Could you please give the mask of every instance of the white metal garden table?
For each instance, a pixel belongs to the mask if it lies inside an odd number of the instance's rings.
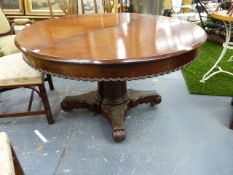
[[[200,81],[204,83],[206,81],[212,77],[213,76],[219,73],[225,73],[229,75],[233,76],[233,73],[225,70],[219,66],[220,61],[223,59],[226,53],[227,49],[233,49],[233,42],[230,41],[231,37],[231,31],[233,19],[233,15],[232,17],[227,11],[216,11],[211,14],[212,17],[219,20],[222,20],[225,26],[226,32],[226,39],[224,43],[223,44],[223,49],[219,57],[213,66],[208,70],[206,74],[204,74],[204,75]],[[233,57],[232,55],[228,61],[233,61]]]

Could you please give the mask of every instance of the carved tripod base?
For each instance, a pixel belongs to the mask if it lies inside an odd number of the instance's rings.
[[[83,95],[66,97],[61,104],[61,108],[65,111],[69,111],[75,108],[86,108],[93,111],[97,113],[103,113],[106,118],[108,119],[112,126],[113,134],[112,133],[113,138],[116,142],[120,142],[125,139],[124,118],[125,114],[128,109],[144,103],[148,103],[152,106],[160,103],[162,98],[158,94],[153,91],[145,91],[127,90],[125,81],[121,81],[119,82],[98,82],[98,91],[93,91]]]

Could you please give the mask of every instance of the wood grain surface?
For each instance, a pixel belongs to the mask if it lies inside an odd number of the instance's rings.
[[[197,56],[199,48],[206,40],[206,33],[198,26],[188,22],[161,16],[157,16],[141,14],[118,13],[120,14],[94,14],[70,16],[47,20],[33,24],[17,35],[15,41],[17,46],[24,54],[25,61],[32,66],[41,70],[70,78],[89,80],[109,80],[125,78],[126,79],[136,79],[155,75],[173,70],[182,66],[190,62]]]

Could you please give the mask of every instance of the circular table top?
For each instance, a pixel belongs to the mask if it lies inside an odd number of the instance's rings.
[[[233,16],[229,15],[227,11],[228,10],[223,10],[219,11],[216,11],[212,13],[211,14],[212,17],[216,19],[218,19],[224,21],[232,22],[233,20]]]
[[[191,23],[167,17],[139,14],[120,13],[118,14],[92,14],[86,15],[66,16],[59,18],[51,19],[36,23],[28,27],[17,35],[15,41],[17,47],[23,52],[25,61],[32,66],[42,71],[70,78],[85,80],[123,80],[144,78],[174,70],[190,62],[197,56],[200,45],[204,43],[206,39],[206,33],[198,26]]]

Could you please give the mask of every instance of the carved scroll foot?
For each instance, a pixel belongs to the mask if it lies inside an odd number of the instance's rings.
[[[89,93],[77,96],[72,96],[64,97],[66,98],[62,101],[61,106],[62,109],[67,112],[70,111],[75,108],[76,109],[82,108],[86,108],[93,111],[97,111],[98,107],[97,103],[95,97],[96,99],[96,94],[93,90],[93,92],[89,92]]]
[[[136,106],[140,104],[147,103],[148,103],[152,106],[153,106],[160,103],[161,101],[161,96],[155,92],[153,91],[142,91],[134,90],[130,89],[129,91],[128,89],[128,95],[130,100],[128,104],[128,107],[131,108]]]
[[[109,121],[111,123],[113,132],[112,135],[115,142],[120,142],[124,140],[125,140],[126,135],[125,137],[124,125],[123,122],[126,110],[127,110],[127,102],[124,103],[116,106],[103,105],[102,104],[101,109],[104,115]]]
[[[113,131],[112,135],[113,139],[117,142],[121,142],[121,141],[125,140],[126,135],[125,137],[125,131],[123,130],[115,130],[117,131]]]

